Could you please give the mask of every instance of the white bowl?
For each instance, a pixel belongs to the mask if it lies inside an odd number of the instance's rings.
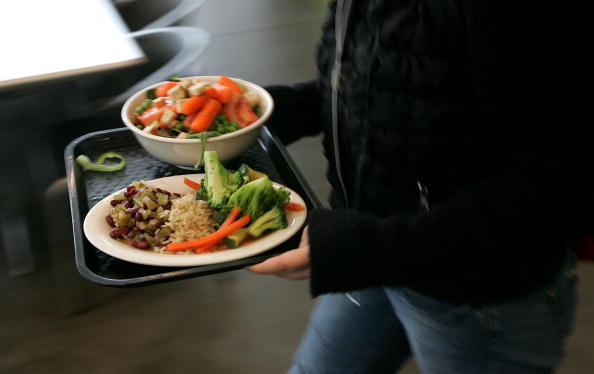
[[[129,98],[122,107],[121,116],[124,123],[133,133],[140,145],[149,153],[156,158],[165,162],[186,168],[193,168],[200,156],[201,148],[200,139],[176,139],[153,135],[138,129],[132,121],[134,111],[146,98],[147,90],[155,88],[165,82],[160,82],[141,90]],[[247,91],[256,91],[260,98],[260,111],[261,115],[258,120],[246,127],[230,133],[207,139],[206,150],[216,151],[222,163],[236,158],[255,143],[259,135],[261,127],[269,118],[273,110],[274,105],[272,97],[265,89],[253,83],[237,78],[231,78]],[[198,76],[202,80],[213,83],[218,80],[220,76]]]

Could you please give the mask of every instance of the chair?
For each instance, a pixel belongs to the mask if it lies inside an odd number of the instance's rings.
[[[66,261],[68,266],[74,266],[69,257],[72,252],[72,243],[63,240],[71,235],[70,221],[65,213],[60,219],[45,220],[42,212],[28,209],[29,201],[41,201],[50,206],[63,206],[68,197],[63,184],[51,184],[64,175],[63,149],[70,141],[90,132],[123,126],[119,117],[121,107],[131,94],[149,85],[166,79],[173,75],[196,74],[200,68],[198,62],[209,42],[209,35],[203,30],[191,27],[173,27],[138,31],[131,34],[138,42],[148,59],[145,64],[97,76],[92,76],[75,81],[61,83],[41,89],[20,92],[9,102],[0,100],[0,123],[5,120],[11,135],[4,143],[11,144],[10,139],[28,139],[18,157],[19,163],[1,170],[3,186],[25,186],[29,180],[34,180],[33,187],[28,189],[26,194],[17,194],[10,201],[10,210],[2,214],[29,217],[36,222],[41,221],[39,229],[48,224],[47,250],[50,257],[55,257],[54,266],[60,267],[59,263]],[[1,152],[5,156],[14,152],[14,147]]]
[[[130,36],[135,38],[149,60],[144,65],[127,69],[103,76],[98,79],[84,80],[78,83],[80,90],[86,92],[93,96],[89,98],[89,103],[82,108],[79,116],[84,117],[86,113],[91,113],[95,116],[114,111],[118,112],[125,101],[133,94],[147,86],[165,80],[175,75],[200,75],[199,59],[208,46],[210,37],[206,31],[193,27],[167,27],[142,30],[131,33]]]
[[[132,31],[166,27],[178,24],[181,20],[190,16],[194,13],[204,4],[206,0],[115,0],[114,3],[124,21]]]

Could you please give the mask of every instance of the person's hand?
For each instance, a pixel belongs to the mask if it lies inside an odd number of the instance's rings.
[[[310,262],[309,251],[310,251],[308,235],[308,227],[305,227],[298,248],[286,252],[280,255],[270,258],[263,262],[246,268],[254,273],[274,275],[293,280],[300,280],[309,278],[310,274]]]

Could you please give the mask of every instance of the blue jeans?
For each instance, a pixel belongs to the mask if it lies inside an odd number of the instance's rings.
[[[405,288],[373,288],[346,294],[328,294],[320,298],[289,374],[358,374],[395,373],[412,354],[424,374],[464,374],[499,373],[510,374],[551,373],[558,365],[562,356],[564,343],[572,328],[576,301],[576,279],[573,258],[551,285],[517,301],[476,308],[463,305],[452,305]]]

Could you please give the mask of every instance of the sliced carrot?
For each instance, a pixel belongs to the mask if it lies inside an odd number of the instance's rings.
[[[201,187],[200,183],[193,181],[187,178],[183,178],[185,179],[183,180],[186,185],[193,189],[198,189]]]
[[[229,87],[230,88],[234,91],[243,94],[243,91],[237,83],[236,83],[230,78],[226,76],[221,76],[218,81],[218,84]]]
[[[303,205],[291,202],[287,202],[289,203],[286,203],[285,208],[286,210],[297,211],[301,211],[305,210],[305,207]]]
[[[172,88],[176,86],[180,82],[166,82],[161,85],[155,90],[155,95],[158,97],[163,97],[167,96],[167,92]]]
[[[167,245],[167,251],[175,251],[191,249],[200,248],[216,243],[222,240],[250,222],[251,216],[247,214],[225,227],[220,227],[217,231],[201,238],[182,242],[171,243]]]
[[[193,132],[197,133],[207,131],[210,127],[215,117],[219,112],[222,106],[220,102],[213,99],[209,99],[202,109],[193,120],[190,127]]]
[[[199,95],[193,96],[188,99],[182,104],[181,109],[181,113],[187,115],[193,114],[202,108],[206,104],[207,100],[207,96],[203,94]]]
[[[142,124],[146,126],[147,125],[159,119],[160,119],[164,109],[163,107],[159,108],[152,108],[147,110],[141,114],[137,116],[137,118],[140,122]]]

